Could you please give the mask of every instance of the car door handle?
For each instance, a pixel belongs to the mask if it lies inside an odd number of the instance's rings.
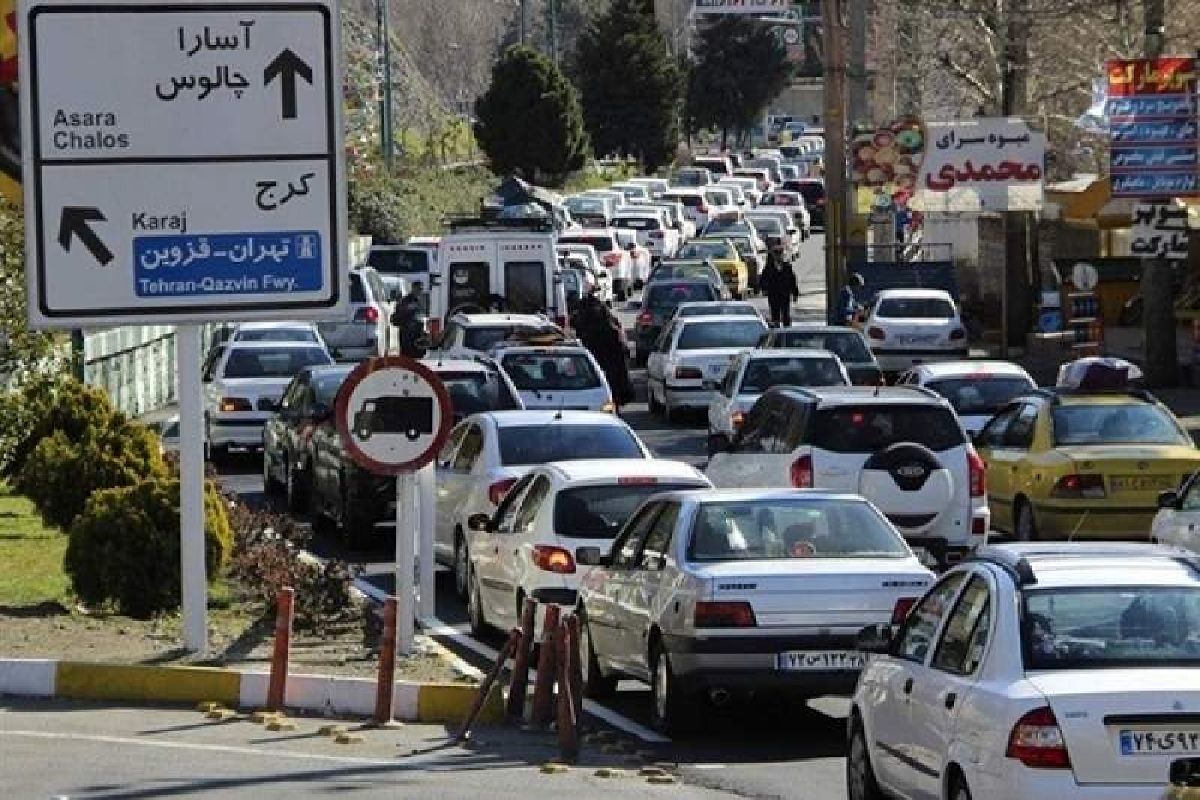
[[[905,682],[902,688],[903,695],[910,695],[913,689],[914,683],[913,678],[909,677]]]
[[[952,710],[956,704],[957,696],[955,692],[947,692],[943,699],[943,705],[948,710]]]

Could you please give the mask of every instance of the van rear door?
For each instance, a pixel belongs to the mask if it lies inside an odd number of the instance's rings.
[[[504,296],[506,310],[515,313],[529,313],[544,312],[553,317],[564,316],[566,312],[564,296],[560,283],[556,280],[557,258],[554,248],[555,241],[553,235],[544,235],[500,240],[496,246],[495,270],[492,277],[493,287]]]
[[[496,247],[494,240],[483,237],[466,236],[462,237],[447,236],[443,241],[437,264],[442,274],[439,284],[431,294],[437,299],[430,312],[436,316],[443,316],[447,318],[461,308],[470,307],[480,310],[487,308],[490,296],[500,290],[492,279],[492,265],[495,261]]]

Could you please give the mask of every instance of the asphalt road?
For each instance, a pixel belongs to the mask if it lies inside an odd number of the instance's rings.
[[[660,746],[661,756],[678,762],[689,782],[747,797],[798,800],[837,800],[845,796],[843,781],[846,700],[823,697],[806,705],[768,702],[712,711],[712,722],[694,737]],[[706,462],[703,423],[699,418],[675,425],[649,414],[645,404],[645,370],[635,370],[633,375],[640,400],[621,410],[623,416],[658,457],[680,459],[701,467]],[[824,317],[823,236],[817,235],[807,241],[795,268],[802,295],[792,315],[795,321]],[[365,566],[365,579],[386,593],[392,591],[394,563],[390,560],[391,540],[371,552],[346,552],[336,540],[318,538],[313,546],[317,555],[338,557]],[[636,682],[626,681],[606,707],[641,726],[649,724],[650,690]],[[470,639],[464,604],[454,595],[449,572],[438,573],[437,616],[464,639]],[[255,502],[261,497],[260,463],[255,459],[240,459],[221,466],[225,484]],[[487,667],[484,658],[475,650],[447,639],[446,644],[478,667]],[[620,308],[618,314],[627,328],[632,328],[635,308]],[[490,647],[499,647],[499,638],[480,643]]]

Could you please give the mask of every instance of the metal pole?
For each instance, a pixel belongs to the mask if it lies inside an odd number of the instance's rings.
[[[845,94],[845,77],[846,69],[841,0],[826,0],[822,4],[822,16],[825,51],[824,121],[826,145],[826,211],[825,252],[826,314],[830,322],[834,320],[837,297],[843,281],[845,249],[845,214],[847,203],[846,167]]]
[[[181,325],[176,328],[175,336],[180,432],[179,470],[180,474],[180,517],[181,591],[184,643],[187,650],[198,653],[207,652],[207,586],[205,556],[204,510],[204,442],[205,436],[201,395],[201,330],[199,325]]]
[[[415,607],[414,576],[415,567],[414,538],[415,528],[419,518],[415,512],[417,482],[413,473],[405,473],[396,477],[395,575],[395,594],[398,604],[397,631],[397,653],[408,654],[413,652]]]
[[[383,106],[383,142],[385,163],[390,171],[393,161],[394,140],[393,131],[393,95],[390,46],[390,15],[387,6],[387,0],[379,0],[382,9],[383,63],[383,81],[384,85]]]
[[[419,570],[418,589],[419,601],[418,618],[425,619],[433,617],[436,611],[434,535],[436,502],[435,468],[432,463],[417,471],[416,480],[418,486],[419,552]]]
[[[526,44],[527,36],[527,5],[526,0],[518,0],[519,10],[519,43],[522,45]]]
[[[556,67],[559,66],[558,26],[557,11],[558,0],[547,0],[549,15],[549,43],[552,60]]]

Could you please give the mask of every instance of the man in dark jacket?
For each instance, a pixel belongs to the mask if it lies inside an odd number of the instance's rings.
[[[633,401],[634,395],[626,361],[627,354],[624,333],[618,319],[592,293],[581,300],[579,307],[571,319],[571,325],[583,345],[593,354],[605,375],[613,395],[613,402],[618,407]]]
[[[781,326],[791,326],[791,302],[799,300],[799,292],[793,268],[781,258],[778,248],[772,248],[767,257],[766,263],[759,277],[759,288],[767,297],[770,313],[772,327]]]

